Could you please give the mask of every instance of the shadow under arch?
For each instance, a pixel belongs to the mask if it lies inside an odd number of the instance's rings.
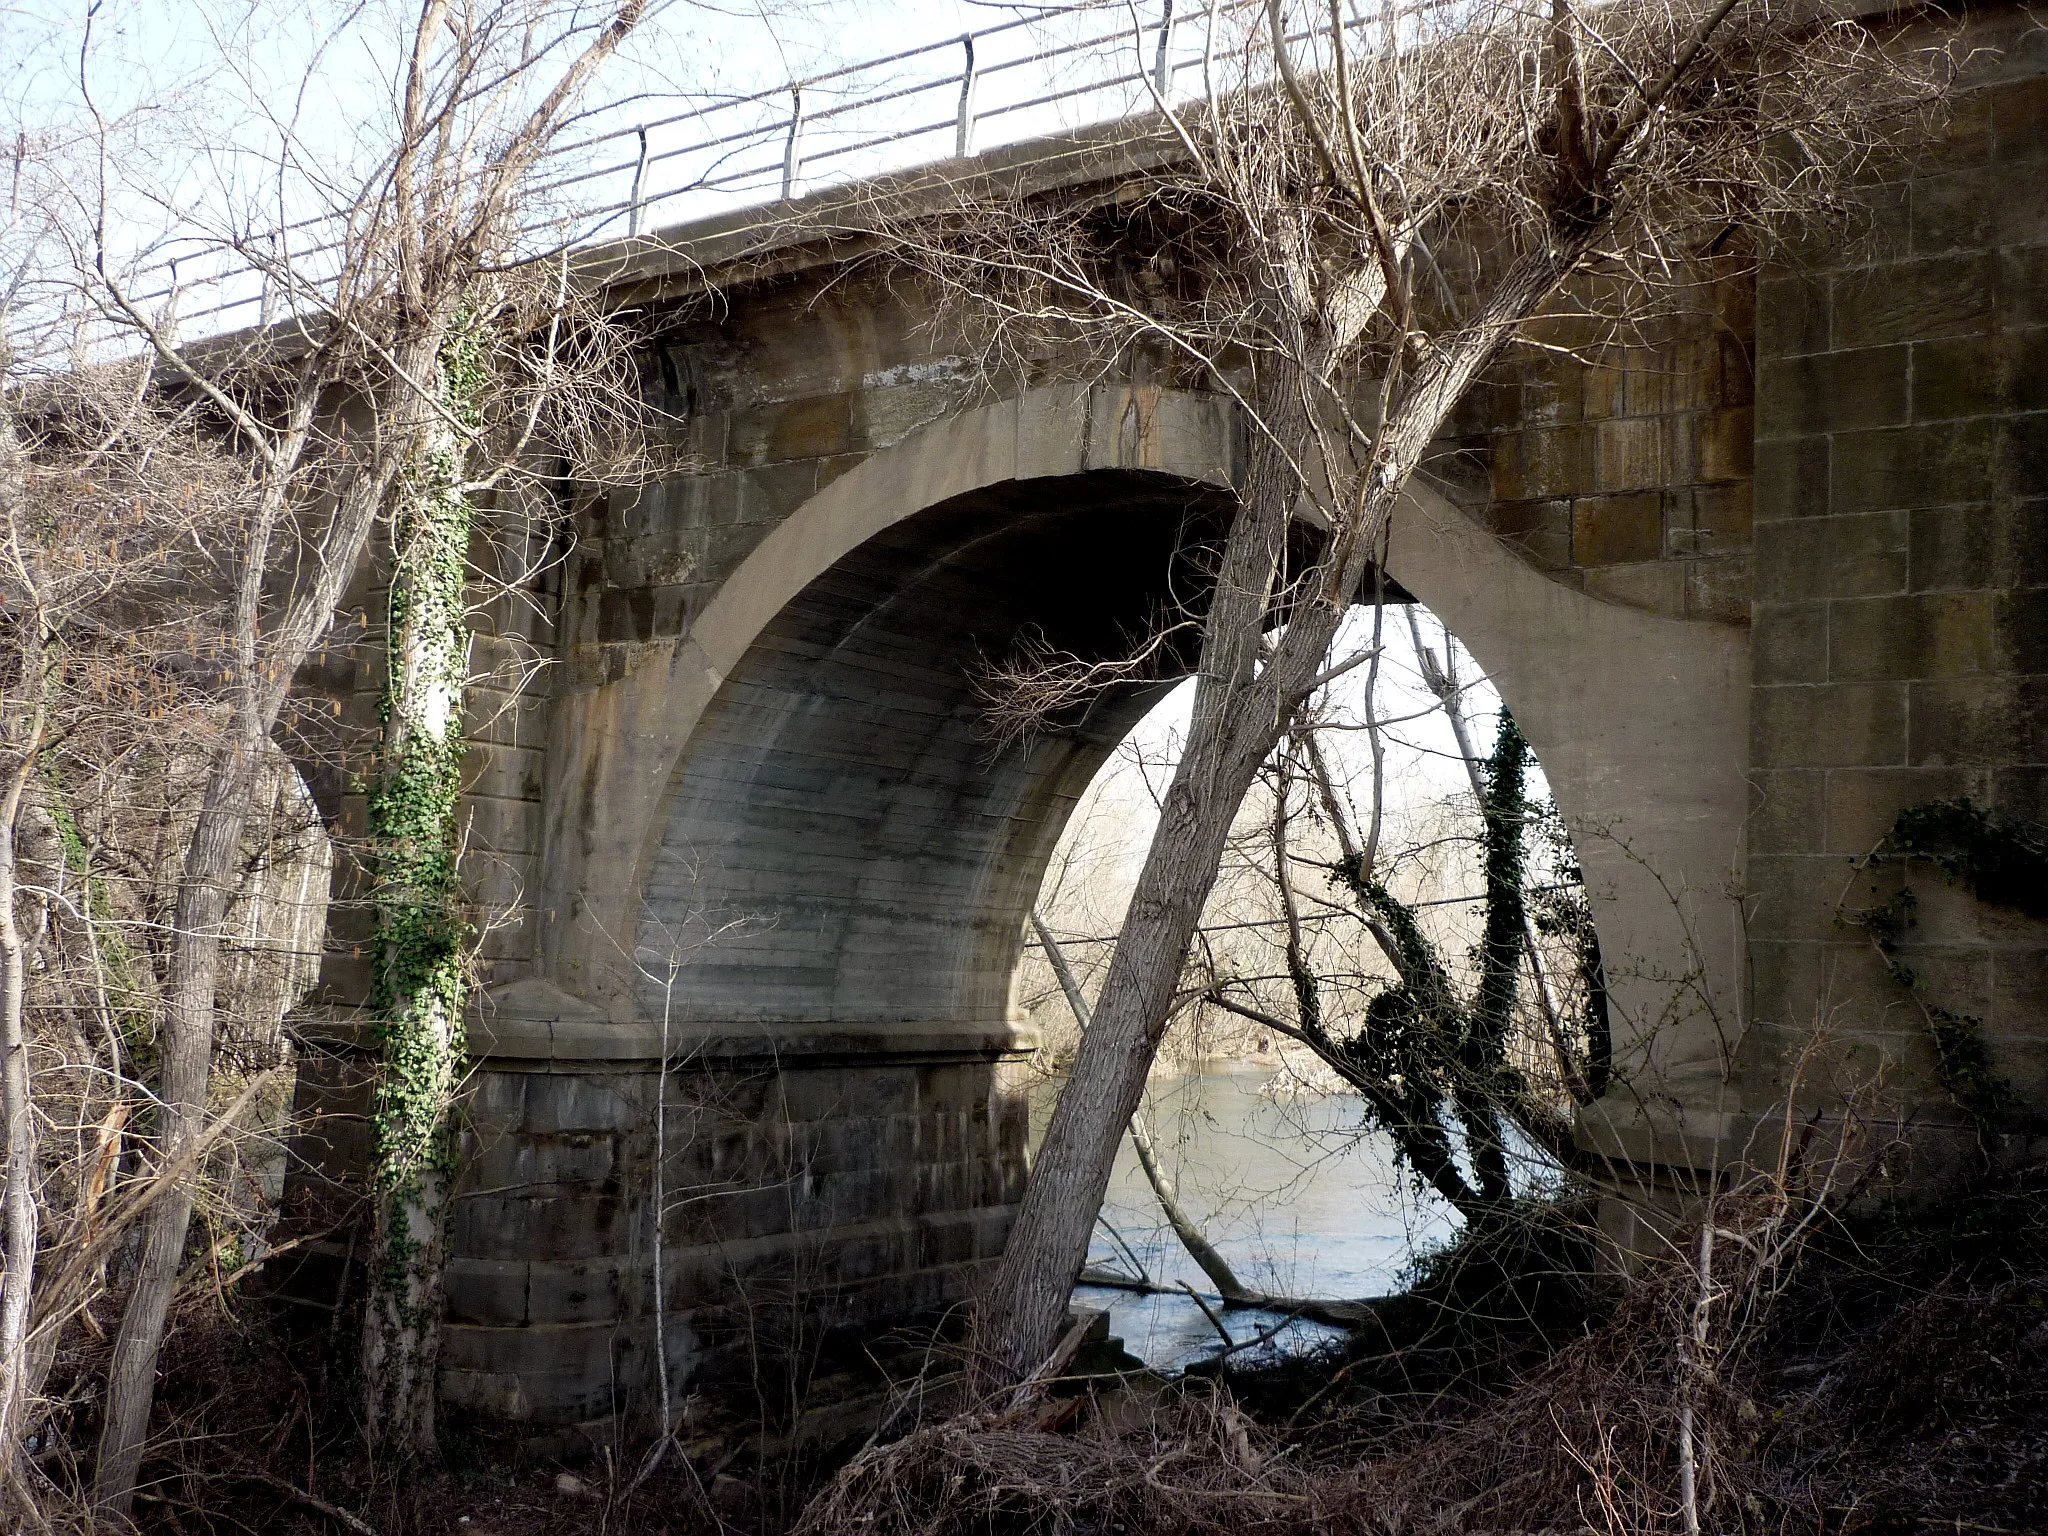
[[[758,1039],[761,1048],[817,1052],[822,1034],[838,1048],[1000,1049],[1011,1040],[1008,998],[1025,916],[1070,810],[1109,753],[1190,664],[1204,578],[1201,556],[1226,526],[1231,497],[1221,487],[1149,470],[1099,469],[995,484],[923,509],[871,537],[810,582],[761,630],[702,713],[672,778],[643,895],[640,937],[717,933],[677,976],[670,1018],[685,1032]],[[990,739],[980,681],[987,662],[1008,657],[1023,636],[1084,662],[1117,660],[1175,615],[1187,642],[1158,658],[1165,679],[1103,691],[1078,718],[1021,742]]]

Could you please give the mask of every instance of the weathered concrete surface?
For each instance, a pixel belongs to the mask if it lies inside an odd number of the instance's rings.
[[[514,914],[491,938],[450,1303],[450,1398],[533,1423],[576,1424],[643,1401],[652,1370],[651,1244],[663,1232],[671,1365],[698,1383],[801,1361],[825,1331],[957,1302],[998,1250],[1024,1173],[1024,1119],[1010,1074],[1022,1040],[1008,999],[1026,910],[1074,798],[1151,696],[1135,689],[1045,739],[999,747],[983,736],[973,671],[1031,627],[1080,655],[1112,656],[1187,587],[1181,533],[1222,516],[1239,450],[1224,401],[1120,380],[990,393],[911,290],[867,282],[816,253],[704,299],[704,281],[680,260],[633,291],[662,320],[646,372],[683,466],[643,491],[583,497],[571,551],[539,614],[507,605],[491,644],[554,658],[528,686],[481,699],[472,832],[478,886]],[[1552,353],[1502,366],[1445,443],[1446,494],[1418,491],[1397,521],[1388,574],[1443,616],[1490,672],[1530,736],[1578,840],[1615,996],[1623,1086],[1581,1117],[1580,1141],[1650,1193],[1768,1155],[1799,1054],[1834,1039],[1829,1069],[1798,1080],[1837,1109],[1882,1064],[1884,1104],[1922,1127],[1920,1170],[1965,1160],[1977,1138],[1941,1090],[1911,1003],[1836,919],[1866,852],[1899,806],[1957,793],[2045,822],[2048,410],[2043,59],[1996,11],[1976,23],[1989,43],[1939,154],[1878,216],[1878,243],[1715,284],[1659,332],[1577,364]],[[2039,1104],[2048,1094],[2044,937],[1916,872],[1924,908],[1913,961],[1946,1005],[1982,1018],[1996,1065]],[[302,1096],[344,1110],[359,1100],[358,964],[344,951],[328,966],[326,1040]],[[662,1059],[670,1060],[665,1210],[656,1222],[653,1113]],[[340,646],[320,679],[360,716],[372,681]],[[322,1163],[339,1178],[358,1133],[337,1118]]]

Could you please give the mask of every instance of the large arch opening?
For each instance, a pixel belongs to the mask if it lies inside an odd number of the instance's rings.
[[[875,535],[806,586],[761,632],[706,708],[674,773],[640,915],[643,955],[673,943],[697,947],[665,1001],[676,1025],[879,1039],[908,1034],[996,1037],[1009,1029],[1008,997],[1024,916],[1068,812],[1101,763],[1170,681],[1116,686],[1056,732],[1012,743],[991,739],[981,690],[987,664],[1012,652],[1021,635],[1081,660],[1115,660],[1166,614],[1199,611],[1202,551],[1228,506],[1219,489],[1142,471],[1104,470],[984,488],[930,507]]]
[[[1362,603],[1336,638],[1332,661],[1379,650],[1378,665],[1351,670],[1319,694],[1246,797],[1198,930],[1133,1133],[1122,1140],[1075,1301],[1109,1310],[1112,1332],[1149,1367],[1172,1370],[1217,1357],[1220,1328],[1270,1353],[1337,1342],[1344,1330],[1315,1318],[1312,1306],[1398,1292],[1418,1264],[1454,1242],[1466,1217],[1428,1181],[1378,1105],[1306,1042],[1283,1031],[1313,1012],[1324,1037],[1391,1086],[1405,1065],[1430,1072],[1425,1056],[1405,1057],[1397,1020],[1380,1012],[1412,979],[1376,936],[1393,926],[1444,976],[1455,1010],[1442,1029],[1476,1021],[1484,939],[1495,891],[1483,795],[1493,795],[1499,742],[1516,730],[1497,690],[1441,620],[1404,595],[1377,613]],[[1538,762],[1522,748],[1515,767],[1517,874],[1505,878],[1514,903],[1530,914],[1512,962],[1503,1057],[1538,1140],[1507,1114],[1508,1177],[1520,1197],[1562,1186],[1558,1145],[1610,1052],[1604,990],[1577,853]],[[1035,1129],[1046,1122],[1080,1036],[1060,966],[1090,999],[1098,992],[1184,736],[1193,689],[1186,682],[1153,706],[1090,783],[1052,857],[1019,977],[1018,1002],[1042,1042],[1032,1087]],[[1462,1180],[1477,1189],[1470,1127],[1448,1095],[1418,1112],[1440,1120]],[[1373,908],[1341,873],[1340,859],[1367,842],[1385,907]],[[1191,1228],[1232,1273],[1221,1279],[1177,1229]],[[1219,1003],[1220,994],[1282,1024],[1277,1029]],[[1276,1299],[1247,1307],[1225,1283]]]

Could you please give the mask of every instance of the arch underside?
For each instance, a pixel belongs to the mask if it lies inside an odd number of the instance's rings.
[[[808,584],[753,641],[705,711],[675,772],[641,908],[641,954],[687,953],[668,1006],[674,1023],[701,1031],[781,1026],[852,1034],[927,1030],[954,1038],[1003,1032],[1024,919],[1068,814],[1098,767],[1181,669],[1168,659],[1167,680],[1121,686],[1099,697],[1084,716],[1021,743],[991,739],[984,690],[989,663],[1011,656],[1025,636],[1084,661],[1120,658],[1167,613],[1198,606],[1202,584],[1189,550],[1224,512],[1219,489],[1144,471],[1104,470],[989,486],[916,513],[865,542]],[[659,988],[648,982],[642,1006],[660,1012]]]

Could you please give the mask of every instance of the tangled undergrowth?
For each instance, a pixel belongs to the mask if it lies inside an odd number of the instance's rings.
[[[2048,1486],[2048,1180],[2035,1175],[1934,1212],[1837,1220],[1767,1184],[1718,1200],[1705,1246],[1696,1229],[1609,1299],[1553,1263],[1584,1237],[1571,1207],[1549,1207],[1510,1230],[1469,1239],[1444,1256],[1346,1357],[1150,1391],[1092,1388],[1082,1404],[951,1419],[862,1452],[806,1512],[803,1535],[940,1536],[1212,1536],[1588,1530],[1619,1536],[1689,1529],[1717,1532],[2034,1532],[2048,1528],[2039,1490]],[[1459,1293],[1488,1299],[1461,1327],[1449,1300]]]
[[[1411,1536],[1457,1532],[1586,1532],[1630,1536],[1687,1530],[1682,1470],[1689,1456],[1699,1530],[1720,1533],[1964,1533],[1999,1536],[2048,1531],[2039,1490],[2048,1486],[2048,1170],[1937,1207],[1840,1220],[1767,1180],[1716,1202],[1702,1290],[1698,1228],[1623,1286],[1594,1279],[1590,1201],[1537,1203],[1433,1256],[1344,1348],[1169,1382],[1148,1374],[1070,1382],[1018,1408],[899,1422],[899,1437],[862,1448],[832,1477],[830,1449],[780,1461],[670,1454],[642,1479],[644,1444],[623,1458],[552,1460],[452,1425],[439,1467],[378,1472],[357,1456],[346,1364],[261,1312],[198,1308],[173,1329],[158,1433],[136,1515],[143,1531],[396,1536],[608,1536],[612,1533],[839,1536]]]

